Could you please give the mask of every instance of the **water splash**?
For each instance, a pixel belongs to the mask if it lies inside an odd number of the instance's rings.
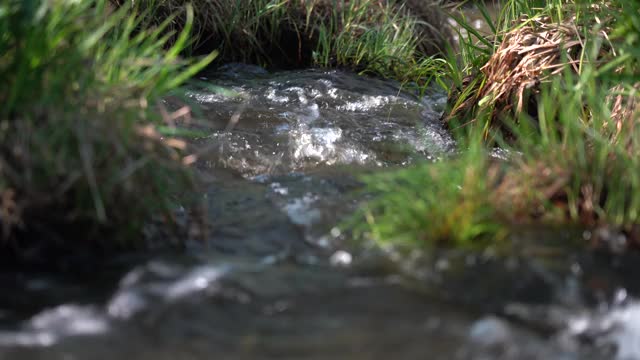
[[[405,164],[422,159],[429,160],[453,150],[456,145],[438,120],[447,97],[436,91],[422,98],[403,92],[399,85],[388,81],[358,76],[347,72],[311,70],[262,74],[257,79],[252,70],[246,75],[237,67],[212,75],[222,86],[232,90],[236,97],[193,90],[191,98],[203,107],[204,123],[210,130],[210,136],[198,140],[198,146],[211,148],[201,162],[207,166],[232,168],[248,176],[263,174],[282,174],[294,171],[308,171],[318,167],[341,164],[359,166],[384,166]],[[240,115],[232,130],[228,128],[229,120],[236,115]],[[230,76],[230,71],[236,71],[236,75]]]
[[[63,305],[52,309],[44,311],[34,316],[23,325],[23,329],[15,332],[0,332],[0,345],[5,346],[15,345],[24,346],[50,346],[62,339],[72,336],[79,336],[100,335],[105,333],[110,330],[110,322],[108,318],[99,312],[96,308],[87,306]]]

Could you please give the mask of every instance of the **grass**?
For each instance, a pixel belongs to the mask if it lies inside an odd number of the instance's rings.
[[[444,63],[433,56],[444,49],[443,39],[445,35],[436,32],[428,26],[435,27],[444,23],[443,16],[437,11],[433,11],[428,19],[421,19],[416,15],[417,9],[411,10],[411,3],[391,4],[368,0],[336,3],[340,11],[331,11],[326,18],[311,27],[317,29],[317,45],[313,55],[314,64],[326,67],[334,66],[355,68],[364,73],[380,75],[401,81],[428,84]]]
[[[184,162],[187,144],[173,137],[173,120],[160,101],[215,58],[215,52],[198,59],[179,56],[215,45],[222,60],[267,63],[286,61],[299,66],[347,67],[421,86],[433,79],[451,88],[447,121],[464,152],[439,162],[366,178],[370,191],[380,195],[365,208],[361,232],[381,243],[412,247],[445,243],[473,247],[494,244],[519,225],[578,225],[587,228],[612,226],[627,234],[630,244],[640,245],[640,198],[629,196],[640,191],[638,118],[640,5],[633,1],[613,0],[596,5],[580,0],[508,1],[490,37],[484,38],[462,19],[458,20],[467,31],[456,54],[449,48],[448,59],[433,58],[434,46],[415,35],[428,33],[439,20],[425,20],[424,10],[414,3],[389,3],[373,0],[292,2],[288,0],[196,1],[196,12],[179,0],[149,0],[110,7],[106,0],[34,0],[3,2],[0,6],[0,83],[0,149],[0,220],[4,253],[12,256],[44,242],[63,243],[75,232],[88,239],[110,239],[105,246],[131,246],[140,237],[144,224],[157,214],[172,219],[172,194],[189,186],[192,180]],[[489,156],[494,146],[505,148],[511,155],[506,161]]]
[[[367,191],[377,195],[376,199],[369,202],[364,210],[366,223],[356,227],[356,237],[365,235],[374,239],[381,245],[386,246],[390,245],[402,249],[410,249],[419,244],[428,246],[445,245],[453,241],[462,246],[475,247],[489,244],[475,240],[493,237],[500,238],[505,232],[504,226],[486,194],[489,190],[489,181],[485,177],[489,165],[486,158],[479,152],[467,152],[461,158],[418,167],[405,169],[365,178],[367,185]]]
[[[349,68],[359,72],[393,78],[409,84],[424,85],[444,64],[433,57],[444,50],[448,34],[443,29],[444,15],[435,2],[411,1],[351,0],[307,0],[303,1],[281,0],[196,0],[193,5],[197,10],[194,25],[197,39],[192,50],[215,49],[220,51],[219,61],[251,63],[278,68],[295,68],[312,66]],[[144,0],[138,3],[151,12],[151,17],[160,20],[184,6],[185,0]],[[176,29],[182,28],[184,20],[179,17],[170,23]]]
[[[171,200],[172,189],[190,186],[190,174],[181,162],[185,144],[178,139],[164,138],[157,128],[169,120],[161,115],[161,99],[210,62],[215,54],[197,60],[180,58],[179,54],[188,46],[193,10],[186,9],[186,26],[182,32],[174,34],[166,31],[171,18],[158,26],[148,26],[145,14],[134,7],[123,7],[115,11],[103,0],[44,0],[10,1],[0,3],[0,97],[0,196],[0,220],[3,254],[10,257],[42,244],[70,243],[74,233],[85,243],[113,246],[129,246],[140,240],[143,224],[154,215],[164,214],[169,218],[173,208]]]
[[[605,226],[614,228],[626,235],[628,246],[640,246],[640,198],[634,195],[640,191],[639,129],[640,111],[638,95],[640,80],[639,54],[640,6],[637,2],[620,0],[595,5],[585,1],[545,1],[532,6],[529,2],[513,0],[506,4],[493,37],[478,39],[472,33],[461,42],[461,54],[449,59],[447,81],[452,85],[449,114],[445,117],[463,149],[463,154],[441,162],[368,178],[369,189],[380,195],[365,210],[361,232],[379,242],[406,246],[431,246],[435,244],[451,244],[459,246],[484,246],[505,238],[505,233],[524,225],[552,225],[579,226],[589,229]],[[501,146],[511,154],[507,160],[494,159],[488,155],[493,146]]]

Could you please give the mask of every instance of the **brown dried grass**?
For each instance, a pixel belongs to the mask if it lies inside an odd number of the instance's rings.
[[[611,88],[611,95],[605,101],[612,105],[611,119],[605,126],[612,124],[614,129],[611,140],[616,141],[622,139],[621,133],[634,133],[640,119],[640,83],[636,83],[631,90],[630,93],[624,94],[624,88],[622,85]],[[631,151],[633,151],[632,139],[627,139],[627,148]]]
[[[473,123],[482,116],[488,116],[491,128],[497,128],[508,137],[512,135],[503,121],[517,119],[524,113],[537,120],[537,105],[536,96],[539,92],[542,84],[549,81],[568,69],[578,75],[585,61],[590,61],[597,67],[616,55],[615,51],[607,45],[609,28],[603,25],[597,33],[587,35],[602,37],[604,44],[596,58],[588,60],[583,51],[585,44],[585,25],[577,24],[573,16],[561,24],[554,23],[549,17],[528,18],[522,17],[513,29],[505,34],[502,41],[484,66],[475,74],[466,78],[462,90],[454,93],[450,97],[451,110],[444,116],[444,120],[450,127],[455,128]],[[637,119],[640,112],[640,102],[638,98],[639,83],[634,85],[635,93],[629,94],[621,94],[625,89],[620,85],[609,90],[612,95],[603,100],[611,106],[612,112],[610,124],[614,124],[616,130],[612,135],[616,138],[625,126],[636,126],[634,121],[628,119]]]
[[[578,72],[581,51],[584,43],[580,30],[571,20],[561,24],[553,24],[547,16],[533,19],[522,18],[519,25],[504,35],[503,40],[494,53],[476,76],[482,77],[482,81],[467,81],[478,88],[471,91],[471,96],[452,109],[444,119],[448,123],[455,119],[465,119],[465,121],[474,121],[473,117],[482,110],[488,111],[492,125],[499,124],[506,118],[516,118],[523,112],[535,115],[535,104],[532,98],[539,90],[540,84],[569,67]]]

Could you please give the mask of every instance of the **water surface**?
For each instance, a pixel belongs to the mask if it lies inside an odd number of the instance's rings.
[[[394,261],[395,255],[362,243],[354,243],[338,227],[366,198],[358,175],[442,159],[453,154],[457,146],[438,120],[446,97],[435,90],[425,96],[407,93],[397,83],[338,71],[309,70],[271,73],[254,66],[232,65],[204,75],[187,95],[198,111],[195,119],[179,125],[199,132],[192,141],[197,149],[197,168],[206,181],[196,196],[206,203],[211,230],[204,241],[189,241],[186,250],[137,253],[85,265],[67,274],[7,273],[0,276],[0,359],[251,359],[638,359],[640,339],[637,273],[639,260],[632,254],[621,256],[582,250],[588,234],[562,229],[534,230],[515,235],[513,253],[440,250]],[[180,106],[174,99],[166,101],[169,108]]]

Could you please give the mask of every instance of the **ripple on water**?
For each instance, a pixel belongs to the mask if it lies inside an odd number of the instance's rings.
[[[281,72],[255,77],[251,71],[248,76],[239,71],[237,76],[229,76],[228,69],[216,75],[209,76],[209,80],[240,95],[212,94],[194,88],[191,98],[202,105],[205,125],[212,136],[197,141],[199,146],[211,145],[203,160],[210,166],[225,166],[250,176],[267,173],[274,174],[310,170],[319,166],[344,165],[366,165],[381,166],[405,164],[420,159],[432,159],[453,150],[454,142],[439,121],[444,95],[438,92],[420,98],[402,91],[399,85],[389,81],[364,77],[342,71],[321,71],[313,70]],[[239,120],[231,130],[227,127],[233,114],[239,114]]]
[[[631,300],[626,303],[614,306],[607,310],[586,313],[570,318],[567,328],[563,334],[563,336],[582,341],[588,341],[604,356],[618,360],[633,360],[640,359],[640,302]]]

